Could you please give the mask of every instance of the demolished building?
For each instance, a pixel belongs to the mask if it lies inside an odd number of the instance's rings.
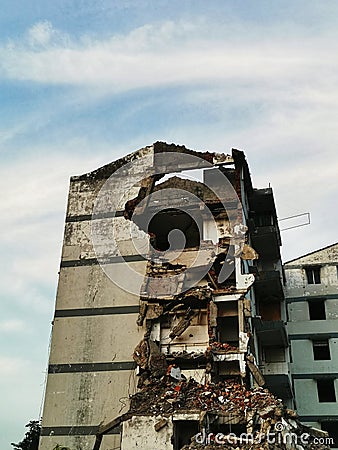
[[[284,423],[285,430],[300,429],[293,412],[293,395],[290,381],[288,343],[285,326],[286,318],[280,250],[281,241],[272,189],[254,189],[244,152],[233,149],[231,155],[208,152],[196,152],[176,145],[158,142],[87,174],[71,178],[60,273],[54,321],[40,445],[39,450],[53,449],[56,444],[72,449],[167,449],[198,448],[198,441],[191,445],[191,438],[203,430],[209,434],[250,433],[266,434],[277,422]]]

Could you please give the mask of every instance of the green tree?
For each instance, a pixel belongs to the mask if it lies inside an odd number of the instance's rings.
[[[26,426],[29,430],[27,431],[23,440],[17,444],[13,443],[11,443],[15,450],[38,450],[39,440],[40,435],[41,431],[40,421],[30,421]]]

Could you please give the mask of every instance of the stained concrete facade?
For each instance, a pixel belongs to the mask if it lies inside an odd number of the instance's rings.
[[[291,365],[297,410],[302,420],[306,423],[329,430],[338,428],[338,282],[338,244],[334,244],[288,262],[284,265],[286,280],[286,298],[288,305],[288,333],[291,344],[292,365]]]
[[[267,387],[291,406],[293,396],[290,382],[288,342],[285,326],[286,317],[280,249],[281,242],[272,188],[254,190],[244,153],[233,149],[231,155],[191,151],[182,146],[170,145],[158,142],[90,173],[71,178],[54,321],[42,426],[42,435],[39,450],[52,450],[57,444],[73,450],[93,449],[96,434],[100,435],[102,449],[150,449],[147,444],[141,445],[131,437],[139,423],[155,420],[146,416],[124,420],[114,420],[128,413],[130,396],[136,392],[141,379],[163,376],[168,365],[179,364],[186,377],[192,376],[199,381],[236,379],[242,385]],[[176,228],[186,231],[186,246],[180,251],[167,251],[165,247],[166,235]],[[203,183],[189,182],[178,175],[159,183],[163,176],[196,169],[203,170]],[[186,206],[200,225],[198,243],[196,228],[179,209]],[[162,444],[168,439],[157,435],[159,447],[179,449],[180,439],[173,436],[174,447]],[[223,174],[237,197],[230,199],[217,170]],[[145,211],[152,211],[156,217],[147,230],[143,222]],[[172,415],[165,429],[166,434],[173,432],[176,418]],[[233,269],[221,280],[222,268],[227,265]],[[183,155],[198,158],[198,163],[179,157]],[[169,154],[164,161],[159,157],[164,153]],[[114,175],[114,184],[107,184]],[[157,256],[149,260],[154,251]]]

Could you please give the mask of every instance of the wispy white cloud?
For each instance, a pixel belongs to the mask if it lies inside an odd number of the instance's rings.
[[[75,88],[71,96],[53,101],[53,108],[36,111],[18,125],[0,130],[0,140],[9,141],[30,128],[34,122],[41,123],[61,115],[75,104],[81,104],[84,110],[92,102],[103,100],[112,95],[134,89],[184,86],[188,89],[180,94],[183,101],[205,108],[206,116],[213,112],[217,122],[208,135],[207,146],[214,138],[215,144],[220,138],[220,123],[234,124],[233,111],[238,107],[242,107],[242,129],[231,129],[231,125],[226,130],[229,146],[242,146],[248,149],[257,142],[260,147],[269,141],[276,147],[276,142],[307,135],[312,142],[317,141],[320,131],[325,131],[325,139],[337,138],[334,118],[338,112],[338,60],[334,56],[338,51],[332,30],[321,30],[315,35],[307,35],[304,29],[299,30],[283,24],[262,30],[253,26],[248,30],[242,22],[229,22],[221,27],[217,24],[200,19],[195,21],[161,22],[145,25],[125,34],[116,34],[101,40],[85,35],[75,40],[55,29],[50,22],[39,22],[33,25],[22,40],[0,47],[0,73],[4,78],[52,85],[71,86]],[[201,138],[196,145],[203,146],[205,133],[198,124],[196,130],[190,129],[190,125],[183,121],[181,130],[178,122],[172,132],[174,142],[179,136],[191,138],[191,131]],[[116,119],[122,121],[124,112]],[[131,114],[133,106],[126,111]],[[136,105],[141,109],[145,105]]]
[[[0,240],[2,248],[2,258],[6,257],[6,263],[0,273],[3,288],[1,294],[9,296],[17,303],[44,313],[51,312],[54,301],[53,297],[46,299],[44,289],[48,286],[55,286],[63,235],[63,223],[65,211],[69,177],[73,174],[90,170],[101,161],[100,157],[89,158],[84,161],[80,155],[60,154],[56,151],[35,160],[24,161],[4,165],[0,170],[0,188],[3,194],[2,198],[3,216]]]
[[[42,21],[34,24],[28,31],[28,41],[31,46],[38,45],[47,46],[45,45],[49,44],[52,38],[55,33],[55,31],[52,25],[49,21]]]
[[[304,84],[304,90],[311,91],[325,73],[326,82],[336,80],[338,62],[330,57],[335,44],[331,41],[332,36],[298,37],[279,36],[273,29],[264,31],[273,35],[271,40],[257,30],[257,34],[251,30],[244,39],[230,32],[236,28],[233,23],[225,33],[212,33],[213,25],[199,21],[192,23],[182,21],[178,23],[169,22],[147,25],[136,29],[125,35],[115,35],[104,40],[97,40],[85,36],[76,43],[53,28],[49,22],[41,22],[32,26],[28,33],[29,39],[20,43],[12,43],[2,47],[0,51],[1,57],[2,76],[18,80],[25,80],[53,84],[68,84],[82,86],[95,86],[117,92],[130,89],[171,85],[213,82],[219,83],[230,82],[235,85],[239,83],[267,83],[267,93],[271,89],[269,85],[277,87],[293,81]]]
[[[7,333],[12,334],[10,333],[15,333],[25,331],[27,331],[27,326],[23,320],[17,319],[9,319],[7,320],[1,320],[0,323],[0,332]],[[1,366],[1,361],[0,364]]]
[[[6,378],[8,376],[19,375],[22,370],[24,370],[25,366],[26,366],[27,362],[26,360],[14,357],[10,357],[2,356],[0,354],[0,362],[1,372],[0,379]]]

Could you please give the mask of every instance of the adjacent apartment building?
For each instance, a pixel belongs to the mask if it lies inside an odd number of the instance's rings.
[[[302,421],[330,432],[335,439],[335,447],[338,447],[338,242],[305,255],[288,262],[284,265],[286,280],[286,299],[288,307],[288,333],[291,345],[292,373],[297,411]]]
[[[40,450],[66,447],[71,450],[116,449],[132,450],[136,448],[181,450],[202,427],[213,432],[267,430],[287,412],[270,391],[292,408],[292,399],[283,279],[280,251],[281,242],[272,188],[254,189],[244,153],[235,149],[229,154],[193,151],[181,146],[158,142],[89,173],[71,177],[54,320],[40,444]],[[336,346],[336,266],[316,261],[316,253],[287,264],[288,277],[295,280],[289,287],[290,331],[293,347],[294,382],[299,398],[300,414],[309,422],[314,422],[312,404],[323,413],[325,421],[335,416],[334,404],[338,367],[335,358]],[[313,355],[316,371],[312,374],[313,363],[298,363],[298,355]],[[308,268],[309,282],[299,287],[298,278],[304,279],[303,259]],[[322,278],[329,280],[325,286],[317,284],[319,265]],[[315,357],[324,353],[330,356],[326,361]],[[329,379],[323,375],[328,366],[332,375]],[[305,291],[314,302],[303,300]],[[333,247],[321,252],[333,252]]]

